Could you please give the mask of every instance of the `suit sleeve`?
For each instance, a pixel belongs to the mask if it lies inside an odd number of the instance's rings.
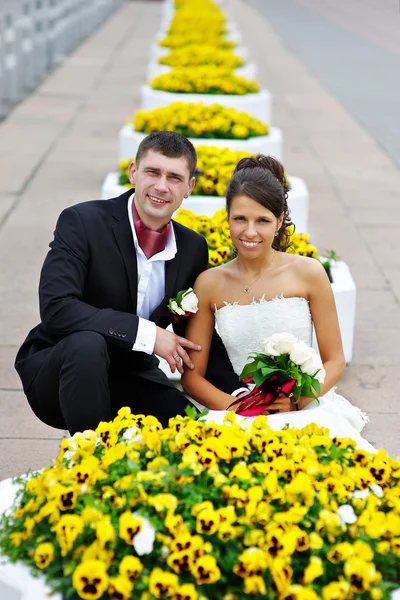
[[[229,394],[240,388],[243,388],[243,382],[241,382],[234,371],[230,360],[224,345],[216,330],[214,329],[206,374],[206,378],[209,382],[222,391]]]
[[[62,212],[57,223],[53,241],[42,268],[39,286],[39,299],[41,320],[44,327],[48,333],[59,336],[64,336],[81,331],[92,331],[101,334],[107,341],[127,350],[131,350],[136,338],[138,326],[138,315],[108,309],[99,309],[86,303],[82,300],[87,274],[87,268],[90,258],[90,251],[84,226],[78,211],[74,208],[68,208]]]

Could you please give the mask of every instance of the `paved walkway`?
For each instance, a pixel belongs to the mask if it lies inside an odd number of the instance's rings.
[[[158,29],[161,13],[161,2],[137,1],[128,3],[82,46],[28,99],[16,109],[0,127],[0,324],[0,478],[42,466],[54,457],[62,433],[42,425],[32,414],[23,395],[13,365],[15,353],[27,332],[38,320],[37,291],[39,272],[59,213],[66,206],[98,196],[104,175],[116,166],[117,134],[125,118],[138,109],[150,45]],[[398,397],[398,375],[400,368],[399,328],[400,324],[399,234],[400,218],[397,196],[400,185],[400,173],[385,153],[335,98],[286,47],[254,7],[241,0],[226,0],[224,5],[232,18],[239,23],[252,57],[259,64],[261,81],[274,95],[274,124],[283,128],[285,136],[285,163],[289,172],[306,180],[312,195],[311,230],[315,241],[322,249],[334,247],[350,265],[358,286],[357,326],[354,361],[340,385],[340,391],[370,413],[372,418],[365,433],[374,444],[384,446],[392,453],[400,454]]]

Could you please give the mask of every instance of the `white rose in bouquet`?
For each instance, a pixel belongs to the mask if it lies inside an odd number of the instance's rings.
[[[188,313],[196,314],[198,310],[198,299],[193,289],[190,288],[183,294],[181,302],[181,307],[184,312],[183,314]]]
[[[311,376],[315,376],[315,378],[321,383],[323,383],[325,378],[325,369],[323,368],[323,364],[320,356],[313,350],[311,357],[304,362],[301,366],[301,371]],[[318,371],[319,372],[315,375],[314,374]]]
[[[185,314],[185,310],[183,310],[179,307],[177,302],[176,301],[172,301],[170,304],[171,311],[178,315],[183,315]]]
[[[269,356],[279,356],[283,354],[290,354],[294,345],[298,340],[295,336],[289,333],[283,332],[274,334],[265,340],[260,343],[262,349],[265,354]]]
[[[290,353],[290,360],[297,365],[300,366],[308,360],[312,355],[314,351],[308,344],[301,340],[300,340],[294,344]]]

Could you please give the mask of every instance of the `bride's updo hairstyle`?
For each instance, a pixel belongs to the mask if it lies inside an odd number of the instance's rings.
[[[292,224],[289,213],[287,201],[289,189],[286,179],[283,165],[272,156],[257,155],[241,159],[235,168],[226,193],[226,207],[229,214],[233,197],[243,195],[248,196],[265,208],[271,211],[278,220],[284,214],[283,222],[271,246],[278,251],[285,251],[290,246],[287,228]]]

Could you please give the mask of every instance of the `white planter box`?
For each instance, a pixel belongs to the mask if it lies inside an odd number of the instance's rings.
[[[302,232],[307,232],[308,228],[308,215],[309,197],[307,188],[303,180],[297,177],[290,177],[291,186],[292,188],[289,193],[288,202],[292,217],[292,221],[295,223],[297,231]],[[183,201],[182,208],[193,211],[195,214],[211,216],[218,210],[225,207],[226,202],[225,197],[211,196],[199,196],[193,195]],[[127,188],[118,184],[119,173],[115,172],[110,172],[105,179],[101,191],[101,198],[104,200],[116,197],[125,192]]]
[[[331,269],[331,273],[333,281],[331,284],[335,300],[345,359],[347,365],[352,361],[355,322],[356,302],[356,286],[348,266],[344,261],[338,261]],[[318,348],[314,331],[314,348]]]
[[[354,332],[355,324],[356,300],[356,286],[348,266],[344,261],[339,261],[332,267],[331,272],[333,280],[332,287],[335,299],[343,345],[344,352],[346,363],[350,363],[352,359],[353,351]]]
[[[149,63],[147,71],[147,80],[150,81],[153,77],[170,72],[172,68],[166,65],[162,65],[154,60]],[[257,68],[255,63],[248,63],[234,70],[234,73],[247,79],[251,79],[253,80],[257,79]]]
[[[158,60],[158,58],[168,53],[172,50],[170,48],[162,47],[155,43],[151,46],[150,51],[150,60]],[[234,53],[246,60],[248,59],[248,49],[244,46],[238,46],[233,49]]]
[[[283,153],[283,136],[282,132],[279,128],[271,127],[269,135],[265,136],[252,137],[246,140],[242,140],[203,138],[189,138],[195,147],[202,146],[215,146],[221,148],[228,148],[233,151],[245,151],[254,154],[260,153],[266,155],[270,155],[282,161]],[[132,124],[127,124],[119,131],[118,150],[118,160],[130,160],[135,156],[140,143],[147,135],[147,134],[134,131]]]
[[[272,99],[271,94],[266,90],[259,91],[261,92],[242,95],[231,95],[178,93],[174,93],[152,89],[149,85],[142,86],[141,101],[141,107],[144,111],[169,105],[174,102],[185,102],[187,103],[200,102],[206,105],[219,104],[226,107],[233,108],[239,111],[248,113],[254,117],[266,123],[271,123]]]

